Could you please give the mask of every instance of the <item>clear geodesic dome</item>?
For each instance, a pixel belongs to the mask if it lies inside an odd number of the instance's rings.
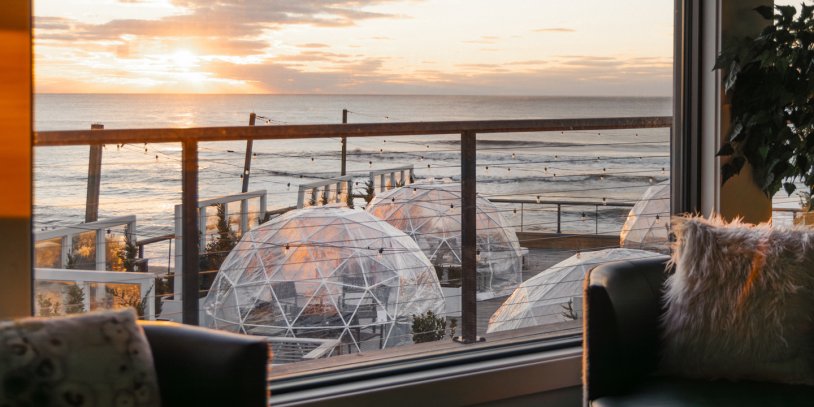
[[[418,183],[403,187],[392,189],[377,196],[368,207],[368,212],[388,222],[406,233],[416,241],[421,249],[435,266],[442,285],[449,286],[460,285],[461,249],[461,187],[460,183]],[[499,209],[488,200],[478,195],[476,203],[477,209],[477,249],[479,253],[477,273],[477,299],[482,300],[510,294],[522,280],[522,253],[515,231],[502,216]]]
[[[399,230],[363,211],[331,206],[294,210],[246,233],[224,261],[204,302],[208,326],[230,331],[271,337],[270,342],[287,338],[303,338],[333,341],[339,350],[345,348],[350,352],[394,346],[411,342],[410,317],[430,310],[439,315],[444,311],[444,300],[439,283],[430,263],[412,239]]]
[[[665,181],[648,188],[629,213],[620,233],[620,246],[626,248],[657,251],[663,253],[669,253],[670,249],[669,235],[670,231],[670,181]]]
[[[601,264],[615,261],[646,258],[651,258],[660,254],[642,250],[616,248],[578,253],[554,265],[523,282],[489,319],[487,333],[537,326],[578,319],[582,318],[582,305],[583,281],[586,273],[591,269]]]

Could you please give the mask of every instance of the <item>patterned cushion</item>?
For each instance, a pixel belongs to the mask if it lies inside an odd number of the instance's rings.
[[[0,406],[116,406],[157,406],[161,402],[151,352],[144,333],[136,323],[136,313],[132,310],[99,312],[61,318],[32,318],[0,323]]]

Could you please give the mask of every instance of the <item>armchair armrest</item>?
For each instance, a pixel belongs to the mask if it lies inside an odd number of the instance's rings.
[[[585,278],[584,309],[583,368],[584,394],[586,404],[597,397],[621,393],[631,387],[639,379],[655,370],[659,360],[659,320],[663,306],[661,298],[662,285],[666,277],[665,269],[668,257],[660,256],[655,258],[633,260],[604,264],[590,271]]]
[[[261,338],[166,322],[140,321],[151,348],[158,379],[163,406],[266,406],[268,393],[267,374],[268,350],[267,342]]]

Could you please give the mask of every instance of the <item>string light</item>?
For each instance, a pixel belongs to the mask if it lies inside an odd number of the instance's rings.
[[[650,177],[649,179],[649,183],[651,184],[655,183],[653,182],[655,181],[653,177]]]
[[[511,159],[516,159],[516,153],[512,153],[511,157],[513,158]]]
[[[661,171],[662,175],[666,174],[665,173],[665,168],[663,167],[662,166]]]
[[[607,198],[603,197],[603,199],[602,197],[603,205],[606,205],[607,203]]]
[[[290,190],[291,183],[289,181],[287,184],[287,190]]]
[[[581,215],[581,221],[584,222],[587,220],[587,217],[585,212],[582,212]]]
[[[476,261],[479,262],[481,261],[481,254],[480,250],[477,250],[476,253]]]
[[[284,255],[288,255],[290,248],[289,244],[286,244],[284,247]]]
[[[541,196],[539,195],[537,195],[536,198],[536,203],[539,204],[541,200]]]
[[[382,259],[382,257],[384,250],[383,248],[379,248],[378,250],[377,259],[380,260]]]
[[[369,161],[369,168],[372,168],[372,161]]]

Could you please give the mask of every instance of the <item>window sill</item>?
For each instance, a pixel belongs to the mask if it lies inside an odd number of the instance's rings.
[[[540,327],[491,335],[488,342],[464,345],[449,341],[422,344],[406,347],[403,353],[395,354],[394,350],[341,356],[286,366],[276,366],[272,369],[273,379],[271,383],[272,405],[295,405],[316,403],[323,405],[365,403],[375,400],[409,400],[411,406],[424,401],[436,406],[442,403],[453,405],[481,403],[579,386],[581,379],[581,332],[580,320],[546,327]]]
[[[569,347],[560,349],[493,360],[446,367],[403,374],[397,374],[280,395],[272,395],[270,405],[279,406],[307,405],[312,406],[351,405],[372,405],[386,400],[395,405],[468,405],[492,402],[569,389],[573,390],[564,405],[580,405],[581,361],[582,347]]]

